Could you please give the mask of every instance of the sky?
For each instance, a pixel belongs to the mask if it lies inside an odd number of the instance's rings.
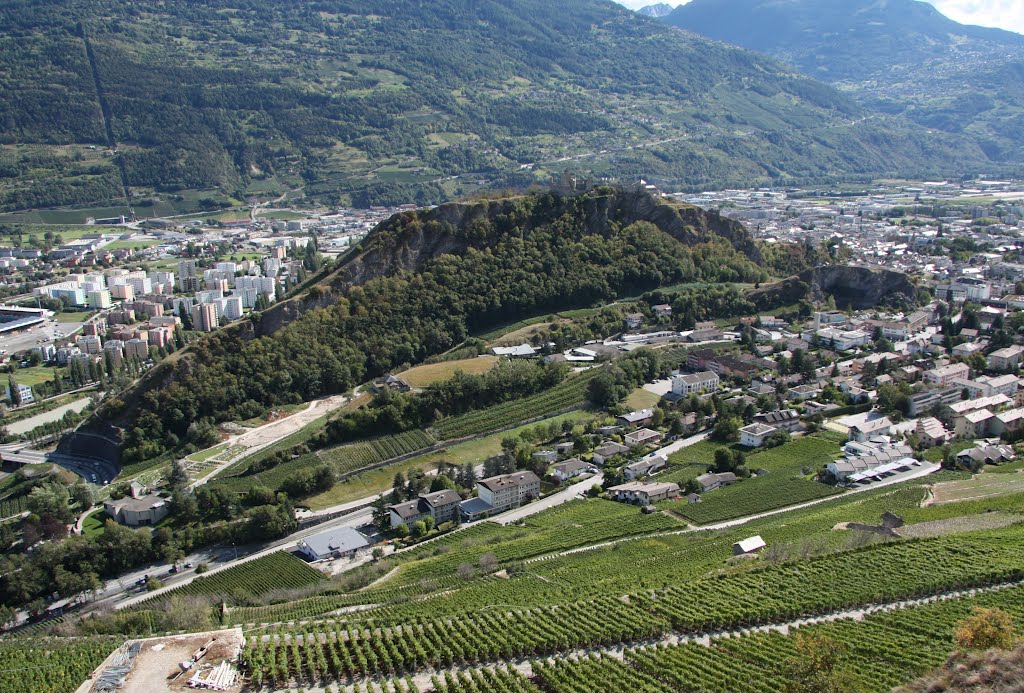
[[[926,0],[938,8],[943,14],[960,23],[1001,28],[1024,34],[1024,0]],[[672,5],[685,4],[676,0],[619,0],[623,5],[635,9],[658,2],[665,1]]]

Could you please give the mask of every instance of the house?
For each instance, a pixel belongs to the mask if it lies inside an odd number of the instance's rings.
[[[988,357],[988,367],[993,370],[997,370],[1002,371],[1015,369],[1019,366],[1024,355],[1024,346],[1014,345],[993,351]]]
[[[776,432],[776,428],[760,422],[755,422],[739,429],[740,435],[740,444],[747,447],[754,448],[761,447],[769,436]]]
[[[672,393],[679,396],[706,391],[712,392],[718,389],[720,381],[719,376],[713,372],[709,371],[702,371],[697,373],[677,375],[671,379]]]
[[[783,409],[758,414],[754,416],[754,421],[768,425],[778,429],[786,430],[792,433],[799,430],[801,426],[799,412],[793,409]]]
[[[639,426],[644,426],[650,423],[654,414],[654,409],[650,408],[631,412],[618,416],[616,419],[619,424],[630,427],[635,428]]]
[[[648,476],[666,467],[667,465],[667,459],[661,455],[652,454],[638,461],[628,465],[623,468],[624,477],[629,481]]]
[[[548,474],[559,482],[563,482],[581,475],[588,473],[596,473],[596,469],[593,465],[576,458],[573,458],[552,466]]]
[[[397,392],[406,393],[412,390],[412,386],[405,380],[392,374],[388,374],[373,383],[373,388],[375,392],[380,392],[386,389],[390,389]]]
[[[747,555],[755,553],[766,547],[766,543],[761,536],[757,535],[732,544],[732,549],[733,555]]]
[[[510,347],[496,347],[492,348],[492,353],[497,356],[504,356],[510,358],[530,358],[535,356],[539,352],[534,347],[527,343]]]
[[[967,465],[978,464],[997,464],[1012,460],[1016,457],[1012,447],[1007,445],[979,445],[977,447],[966,449],[957,454],[957,461],[961,464]]]
[[[642,506],[646,506],[658,501],[673,497],[681,493],[678,485],[674,483],[644,482],[631,482],[611,487],[607,489],[612,499],[620,502],[635,503]]]
[[[706,492],[718,489],[720,487],[729,485],[739,480],[734,472],[724,472],[722,473],[707,473],[696,478],[697,483],[700,485],[702,492]]]
[[[959,357],[968,357],[975,353],[978,353],[983,351],[986,345],[984,343],[976,342],[964,342],[953,347],[952,352],[953,355]]]
[[[892,423],[889,418],[884,416],[879,418],[867,421],[854,425],[849,428],[849,441],[865,442],[877,436],[890,435],[892,428]]]
[[[542,451],[537,451],[532,454],[532,458],[539,461],[549,464],[554,463],[558,457],[558,453],[553,450],[540,450]]]
[[[717,328],[710,328],[708,329],[700,329],[692,331],[686,338],[687,341],[691,343],[697,343],[722,339],[724,335],[723,331]]]
[[[352,528],[345,527],[334,529],[312,536],[300,541],[297,546],[299,552],[310,561],[316,561],[334,558],[351,558],[360,550],[369,546],[368,540],[360,533]]]
[[[629,447],[613,442],[608,442],[594,449],[593,454],[593,461],[597,464],[602,465],[606,463],[608,459],[629,451]]]
[[[409,501],[388,506],[391,527],[395,528],[403,524],[410,526],[416,522],[429,516],[438,524],[452,520],[461,501],[461,497],[449,488],[437,492],[420,494],[417,498]]]
[[[657,317],[662,318],[671,317],[673,313],[672,312],[672,308],[670,304],[659,304],[655,305],[651,305],[651,309]]]
[[[639,445],[646,445],[654,443],[658,441],[663,437],[661,433],[647,428],[644,428],[628,433],[624,437],[625,446],[632,447]]]
[[[624,316],[624,328],[628,330],[639,328],[643,323],[644,317],[642,313],[629,313]]]
[[[798,402],[818,397],[821,393],[822,389],[813,383],[790,388],[787,394],[787,399]]]
[[[942,445],[948,442],[952,437],[939,420],[931,416],[919,419],[915,431],[916,434],[921,443],[927,447],[934,447]]]
[[[168,500],[154,494],[148,493],[148,489],[137,481],[133,481],[130,486],[129,496],[116,500],[108,500],[104,502],[104,513],[119,523],[130,527],[149,526],[156,525],[170,513],[170,504]]]
[[[942,387],[950,385],[953,381],[958,379],[965,380],[969,379],[970,369],[967,364],[961,363],[956,363],[943,366],[929,370],[924,373],[924,380]]]

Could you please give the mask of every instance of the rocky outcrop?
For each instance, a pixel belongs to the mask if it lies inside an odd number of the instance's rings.
[[[833,298],[839,309],[862,310],[878,307],[907,308],[913,306],[916,296],[916,288],[905,274],[889,270],[855,266],[833,265],[810,269],[800,274],[761,288],[750,293],[748,297],[760,311],[784,305],[791,305],[802,299],[818,302]]]
[[[624,227],[640,221],[649,222],[686,245],[693,245],[715,239],[724,240],[755,261],[760,261],[760,253],[753,239],[741,224],[696,207],[652,196],[647,192],[604,187],[581,195],[558,195],[554,193],[442,205],[430,210],[400,213],[381,223],[339,267],[311,289],[262,313],[257,321],[245,322],[241,328],[244,337],[255,337],[273,334],[308,311],[334,304],[346,289],[378,277],[417,271],[428,260],[443,254],[461,254],[470,246],[481,248],[495,244],[503,235],[515,229],[522,233],[571,213],[574,219],[580,219],[586,233],[603,234],[613,225]]]

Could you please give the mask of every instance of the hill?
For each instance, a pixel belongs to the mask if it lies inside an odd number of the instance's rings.
[[[624,179],[642,175],[673,186],[748,185],[883,175],[926,175],[992,169],[985,152],[957,137],[938,137],[899,118],[871,117],[845,96],[758,55],[696,37],[601,0],[414,1],[324,0],[315,3],[202,1],[182,3],[137,0],[128,6],[112,0],[12,0],[0,8],[0,68],[5,80],[0,100],[0,211],[57,206],[104,207],[104,217],[131,202],[137,211],[213,209],[254,196],[275,196],[291,191],[331,203],[432,202],[478,187],[548,182],[551,173],[573,167]]]
[[[877,112],[903,115],[925,127],[969,136],[995,160],[1019,162],[1024,160],[1024,36],[1012,32],[959,24],[941,14],[932,4],[915,0],[694,0],[663,17],[665,22],[712,38],[759,51],[792,64],[804,74],[832,84]]]
[[[302,294],[248,320],[239,327],[218,332],[191,346],[181,358],[157,365],[123,401],[109,402],[103,415],[124,428],[124,463],[153,458],[191,441],[216,421],[248,419],[269,408],[342,392],[379,375],[459,346],[472,334],[533,315],[582,307],[680,282],[763,281],[768,277],[755,244],[741,225],[696,208],[655,199],[646,193],[601,187],[585,194],[564,196],[549,193],[479,201],[396,215],[373,231],[331,274]]]

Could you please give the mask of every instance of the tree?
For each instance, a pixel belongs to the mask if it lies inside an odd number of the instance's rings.
[[[375,563],[381,560],[384,556],[384,550],[380,547],[375,547],[371,553],[371,558]]]
[[[9,376],[8,390],[10,399],[14,406],[20,406],[22,403],[22,399],[19,387],[12,373]]]
[[[827,635],[798,633],[792,637],[796,654],[787,660],[784,669],[783,686],[786,693],[847,693],[861,689],[853,673],[846,668],[843,661],[846,651],[845,644]]]
[[[420,520],[414,523],[412,531],[414,536],[418,538],[422,538],[428,533],[428,529],[424,520]]]
[[[739,429],[742,423],[738,417],[726,416],[720,416],[716,423],[711,437],[715,440],[723,443],[734,442],[739,439]]]
[[[184,465],[183,460],[174,460],[167,475],[167,480],[168,486],[172,489],[178,489],[187,486],[189,479],[188,473]]]
[[[404,538],[409,536],[410,532],[408,525],[404,523],[400,523],[395,529],[395,534],[400,538]]]
[[[390,529],[390,514],[387,508],[383,495],[380,495],[372,504],[372,525],[382,532]]]
[[[488,574],[495,572],[498,568],[498,559],[494,553],[486,553],[480,556],[479,563],[481,571]]]
[[[1017,639],[1015,632],[1013,617],[1003,610],[995,608],[974,607],[972,615],[958,623],[954,631],[954,640],[958,648],[985,650],[994,648],[1001,649],[1012,649]]]
[[[717,473],[731,472],[735,466],[733,456],[728,448],[720,447],[715,450],[714,457],[714,471]]]
[[[457,571],[457,576],[464,580],[468,580],[475,576],[475,569],[471,564],[467,563],[463,563],[458,566]]]

